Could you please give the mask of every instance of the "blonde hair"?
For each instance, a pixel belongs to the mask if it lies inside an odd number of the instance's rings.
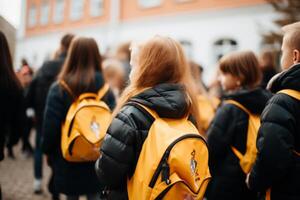
[[[300,22],[295,22],[297,23],[294,23],[284,26],[282,29],[284,33],[284,37],[285,35],[287,38],[287,43],[290,48],[299,50],[300,52]]]
[[[196,93],[196,88],[192,78],[190,69],[182,48],[178,42],[168,37],[156,36],[143,44],[139,45],[138,62],[131,79],[131,83],[125,90],[119,101],[119,102],[113,114],[116,115],[123,105],[132,97],[149,88],[162,83],[178,83],[184,85],[186,90],[186,101],[189,102],[189,112],[196,120],[199,131],[201,131],[200,121]]]

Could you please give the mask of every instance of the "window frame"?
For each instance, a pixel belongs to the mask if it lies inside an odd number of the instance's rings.
[[[90,0],[89,11],[89,15],[92,17],[100,17],[104,15],[104,0]],[[94,6],[97,2],[97,4],[100,3],[102,4],[102,6],[98,12],[97,14],[95,11],[95,9],[93,13],[93,8],[95,8],[95,6]]]
[[[34,3],[32,3],[29,7],[28,16],[27,23],[27,27],[32,28],[36,26],[38,22],[37,15],[37,5]]]
[[[40,15],[39,24],[43,26],[47,25],[50,21],[50,1],[48,0],[42,0],[41,3],[42,1],[40,8],[40,12],[41,10]]]
[[[65,17],[64,12],[65,14],[65,0],[55,0],[55,6],[53,10],[54,10],[53,21],[55,24],[59,24],[63,22]],[[58,7],[58,5],[63,7],[62,8]],[[61,13],[61,18],[59,17],[58,17]],[[60,10],[61,12],[60,14],[59,12]]]
[[[84,12],[85,0],[71,0],[70,3],[70,10],[69,17],[71,21],[77,21],[81,20],[84,16]],[[78,2],[81,2],[82,5],[80,6],[82,7],[80,11],[78,8],[76,8],[77,4],[74,5],[74,2],[76,2],[80,5]],[[77,10],[78,9],[78,13]],[[77,12],[74,12],[75,11]]]

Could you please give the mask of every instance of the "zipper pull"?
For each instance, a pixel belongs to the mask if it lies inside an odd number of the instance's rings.
[[[169,178],[170,171],[168,163],[165,161],[162,166],[162,181],[164,181],[168,186],[171,182]]]

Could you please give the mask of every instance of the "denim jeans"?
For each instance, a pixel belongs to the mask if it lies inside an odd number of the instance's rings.
[[[43,159],[43,155],[41,147],[42,144],[41,143],[42,135],[41,126],[38,125],[36,128],[35,148],[34,153],[34,175],[35,179],[42,179],[42,175]]]

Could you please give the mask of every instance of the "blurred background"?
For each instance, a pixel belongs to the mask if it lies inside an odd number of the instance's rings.
[[[21,65],[21,61],[24,57],[34,69],[38,69],[44,61],[50,58],[55,51],[63,34],[70,32],[78,35],[95,37],[100,47],[102,53],[109,57],[120,45],[133,40],[142,40],[157,34],[170,36],[180,41],[185,48],[187,56],[204,67],[204,82],[209,82],[213,77],[218,59],[223,55],[233,50],[252,50],[257,53],[266,48],[276,51],[280,49],[281,38],[279,34],[279,26],[295,21],[300,21],[300,0],[295,0],[0,0],[0,29],[4,31],[9,39],[16,69]]]

